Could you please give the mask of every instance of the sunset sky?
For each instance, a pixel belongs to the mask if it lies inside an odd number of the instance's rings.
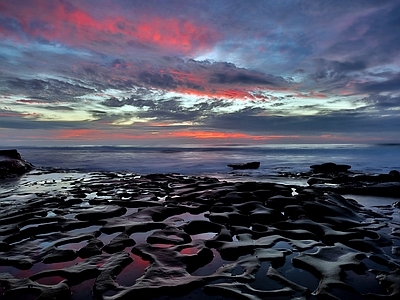
[[[0,0],[0,146],[37,145],[111,145],[118,144],[131,145],[230,144],[309,143],[400,143],[400,1],[368,0],[335,1],[315,0],[244,1],[240,0],[136,0]]]

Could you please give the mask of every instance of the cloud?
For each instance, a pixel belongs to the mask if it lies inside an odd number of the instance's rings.
[[[64,101],[73,101],[75,97],[84,95],[94,91],[92,89],[85,87],[78,83],[71,83],[64,81],[53,79],[29,79],[17,78],[0,78],[0,81],[3,85],[10,95],[24,95],[28,98],[40,99],[44,101],[52,102],[57,101],[57,102]]]
[[[166,53],[175,52],[183,54],[194,53],[201,50],[206,50],[216,42],[219,35],[205,24],[188,19],[180,19],[175,16],[161,17],[155,14],[135,14],[134,18],[111,14],[99,16],[91,10],[82,9],[78,4],[65,1],[54,1],[50,2],[27,0],[22,5],[16,1],[8,1],[1,5],[4,22],[0,22],[0,33],[4,36],[22,40],[26,39],[35,40],[56,41],[70,46],[81,47],[94,50],[100,44],[107,53],[117,51],[113,44],[122,46],[145,45],[147,49],[163,49]],[[10,23],[10,19],[13,26],[6,26],[5,23]],[[120,51],[127,49],[120,47]]]
[[[177,84],[172,76],[168,74],[153,73],[147,72],[142,72],[139,74],[139,78],[140,82],[148,86],[153,87],[164,89],[173,89],[177,87]]]
[[[400,13],[400,7],[399,3],[391,1],[383,1],[381,2],[370,2],[356,13],[352,14],[346,14],[342,21],[342,25],[336,25],[343,27],[339,35],[325,51],[325,55],[329,55],[340,56],[347,59],[351,58],[364,61],[368,61],[369,66],[392,62],[396,60],[400,43],[400,37],[397,30],[400,29],[400,21],[398,17]],[[359,5],[364,2],[358,2]]]
[[[212,74],[210,79],[209,81],[210,83],[227,84],[236,84],[249,85],[247,84],[254,85],[274,85],[276,84],[272,81],[267,79],[266,76],[259,75],[259,76],[252,74],[246,74],[243,72],[239,72],[236,74],[232,74],[216,73]]]
[[[396,115],[389,115],[383,118],[376,113],[370,113],[364,109],[347,111],[333,112],[328,112],[324,114],[305,116],[279,116],[259,115],[259,109],[248,109],[238,112],[229,114],[219,115],[209,120],[207,126],[221,130],[229,130],[238,131],[256,134],[289,134],[295,132],[300,135],[315,134],[315,135],[328,134],[343,134],[351,136],[355,133],[359,133],[366,136],[378,135],[387,136],[392,136],[397,132],[400,125],[400,118]]]
[[[365,92],[373,93],[388,92],[395,92],[400,90],[400,73],[398,73],[382,81],[371,81],[363,83],[358,84],[357,86],[360,91]]]
[[[351,61],[343,61],[345,62],[328,60],[321,58],[315,60],[316,67],[316,71],[312,76],[316,81],[325,80],[336,81],[348,77],[350,73],[361,71],[365,70],[367,66],[365,62],[361,61],[349,62]]]
[[[377,94],[373,94],[361,100],[366,103],[368,107],[377,109],[385,111],[385,115],[386,114],[392,110],[391,114],[395,115],[395,111],[398,111],[397,115],[399,116],[400,114],[400,96],[382,95]]]
[[[364,133],[380,135],[379,130],[397,137],[394,129],[398,124],[400,74],[399,70],[400,29],[400,4],[395,1],[372,1],[355,0],[345,4],[332,1],[267,1],[249,2],[237,0],[203,1],[199,0],[143,1],[127,1],[90,0],[76,1],[17,0],[0,2],[0,108],[2,128],[13,127],[91,129],[111,130],[127,128],[147,132],[156,128],[160,131],[185,127],[187,139],[195,131],[200,134],[231,132],[250,136],[312,134],[318,135]]]

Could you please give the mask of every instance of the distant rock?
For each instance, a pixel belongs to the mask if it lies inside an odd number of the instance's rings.
[[[260,162],[247,162],[249,163],[235,164],[228,164],[227,166],[232,168],[235,169],[258,169],[260,165]]]
[[[0,150],[0,157],[1,161],[3,156],[4,157],[11,159],[17,159],[21,160],[22,159],[20,154],[19,153],[16,149],[10,149],[8,150]]]
[[[317,165],[314,165],[310,166],[313,172],[320,173],[331,173],[346,172],[352,167],[349,165],[341,164],[337,164],[330,162],[321,164]]]
[[[21,175],[33,169],[33,165],[21,158],[20,153],[15,149],[11,149],[9,150],[0,150],[0,179],[4,179],[10,177]]]

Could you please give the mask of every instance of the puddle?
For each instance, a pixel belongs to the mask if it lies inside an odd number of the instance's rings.
[[[249,285],[252,287],[259,290],[271,290],[280,289],[285,287],[274,280],[271,279],[266,275],[270,266],[270,262],[262,262],[260,267],[257,271],[257,272],[255,276],[255,280]]]
[[[272,248],[277,249],[282,249],[293,250],[292,246],[287,242],[285,241],[280,241],[276,243],[275,244]]]
[[[131,263],[122,270],[120,274],[119,273],[115,279],[117,283],[123,286],[133,286],[136,282],[136,280],[144,274],[146,269],[149,265],[149,261],[145,260],[144,260],[140,257],[136,255],[131,253],[130,255],[133,260],[133,262]]]
[[[63,244],[59,246],[57,246],[58,249],[63,250],[78,250],[87,245],[88,241],[81,241],[83,242],[73,243]]]
[[[368,293],[387,294],[387,293],[386,289],[381,286],[383,285],[380,285],[378,280],[376,279],[376,275],[373,274],[369,272],[365,272],[365,275],[360,275],[355,273],[354,271],[348,270],[349,271],[345,271],[345,277],[344,281],[348,284],[352,286],[359,292],[363,294]]]
[[[277,267],[277,271],[287,279],[307,288],[312,291],[316,289],[319,283],[319,279],[309,272],[299,268],[294,268],[291,261],[295,257],[299,255],[299,253],[295,252],[286,256],[286,260],[284,265],[278,268]]]
[[[47,264],[42,263],[40,262],[35,264],[28,270],[20,270],[14,267],[10,266],[0,266],[0,273],[8,273],[16,278],[27,278],[31,277],[31,276],[43,271],[50,270],[63,269],[74,265],[78,263],[83,261],[83,259],[78,257],[74,260],[66,262]]]
[[[120,234],[122,233],[120,232],[114,232],[116,233],[109,234],[101,233],[99,237],[96,238],[100,240],[104,243],[102,244],[106,245],[109,244],[110,241]]]
[[[152,244],[153,247],[160,248],[170,248],[174,246],[173,244],[161,244],[157,243],[159,244]]]
[[[94,299],[92,292],[95,279],[89,279],[77,285],[71,287],[71,292],[72,294],[70,299],[73,300],[90,300]]]
[[[92,226],[87,227],[71,230],[68,232],[72,235],[76,235],[92,233],[99,231],[102,226],[94,225]]]
[[[65,278],[58,276],[53,276],[49,277],[44,277],[37,280],[35,281],[41,284],[48,285],[55,285],[61,282],[61,281],[65,280]]]
[[[191,275],[194,276],[207,276],[213,274],[217,270],[224,264],[228,264],[229,262],[222,259],[218,251],[214,249],[211,249],[213,253],[214,257],[212,261],[206,265],[194,271]],[[189,253],[184,253],[187,254],[191,254]],[[189,249],[191,248],[186,248]],[[197,253],[197,248],[196,251]],[[185,250],[188,251],[190,250]]]
[[[142,244],[147,243],[146,240],[147,238],[155,232],[159,230],[158,229],[154,229],[156,230],[153,230],[145,232],[136,232],[131,234],[130,237],[132,239],[137,243],[135,244]]]

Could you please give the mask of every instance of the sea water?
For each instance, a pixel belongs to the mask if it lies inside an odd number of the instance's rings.
[[[40,168],[56,168],[74,170],[82,172],[107,171],[118,172],[128,172],[140,174],[169,173],[177,173],[186,175],[211,176],[228,180],[256,180],[265,181],[285,172],[291,173],[306,172],[310,170],[310,165],[328,162],[351,165],[351,171],[366,173],[387,173],[391,170],[400,170],[400,144],[381,144],[377,145],[355,144],[271,144],[260,146],[247,146],[243,145],[227,146],[201,146],[185,145],[178,147],[153,147],[115,146],[85,146],[63,147],[19,147],[18,150],[23,158]],[[256,170],[245,170],[233,171],[227,164],[251,162],[252,161],[260,161],[260,168]]]

